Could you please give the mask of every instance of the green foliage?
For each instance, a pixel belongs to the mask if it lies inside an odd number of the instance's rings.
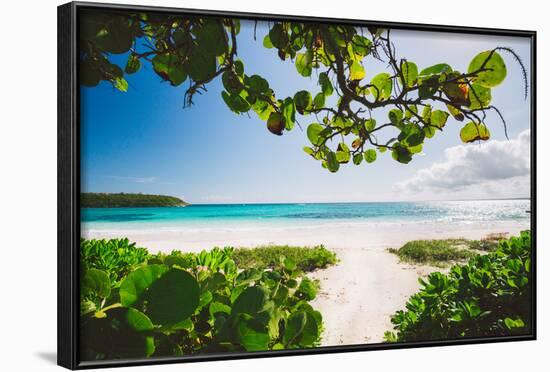
[[[100,240],[89,240],[81,239],[80,248],[81,272],[87,273],[95,269],[102,271],[109,277],[112,286],[117,286],[121,279],[138,266],[145,262],[149,257],[148,249],[136,247],[135,243],[130,243],[128,239],[122,239]]]
[[[322,269],[337,263],[337,259],[336,254],[326,248],[322,245],[309,248],[306,247],[269,245],[252,248],[238,248],[233,252],[232,257],[238,267],[245,269],[250,268],[266,268],[278,270],[282,269],[283,265],[280,258],[285,257],[291,260],[295,263],[298,270],[308,272],[318,269]]]
[[[500,84],[506,78],[507,70],[504,61],[498,52],[490,50],[478,54],[470,63],[468,69],[468,73],[475,73],[476,71],[480,71],[473,80],[473,81],[481,86],[488,88],[492,88]]]
[[[189,204],[176,197],[161,195],[142,194],[122,193],[81,193],[80,198],[81,208],[107,208],[130,207],[165,207],[184,206]]]
[[[474,122],[469,122],[461,129],[460,133],[460,137],[463,142],[468,143],[473,142],[479,140],[486,140],[490,138],[490,134],[488,128],[483,124],[477,124]]]
[[[476,254],[466,249],[468,246],[467,241],[463,239],[445,239],[443,240],[416,240],[408,242],[398,249],[389,249],[390,252],[396,254],[401,260],[412,263],[429,264],[438,266],[442,266],[447,263],[464,260]]]
[[[317,76],[321,92],[299,91],[287,97],[279,97],[271,88],[269,82],[259,75],[247,75],[244,61],[237,59],[240,24],[238,19],[184,17],[143,13],[124,14],[103,12],[99,14],[82,12],[80,26],[80,75],[82,85],[95,86],[105,80],[124,93],[129,88],[124,76],[143,70],[142,66],[150,62],[153,72],[174,87],[186,82],[185,106],[191,106],[196,94],[207,90],[207,85],[220,76],[223,84],[222,98],[228,108],[237,114],[254,112],[266,125],[268,131],[280,136],[296,127],[296,112],[308,119],[315,118],[315,124],[308,126],[307,135],[313,146],[306,152],[330,172],[336,172],[351,159],[356,166],[364,162],[359,155],[371,150],[390,151],[394,160],[407,164],[421,151],[424,141],[435,137],[436,131],[442,131],[449,115],[457,121],[468,120],[480,129],[481,135],[472,135],[467,127],[461,137],[466,142],[489,140],[489,131],[482,122],[491,106],[491,89],[501,84],[507,75],[506,66],[498,51],[504,50],[512,54],[520,65],[526,82],[526,71],[518,56],[509,48],[498,47],[478,54],[471,60],[467,72],[455,70],[446,62],[422,68],[407,59],[397,60],[391,37],[391,30],[355,27],[345,25],[290,22],[268,22],[268,32],[260,38],[264,47],[274,51],[274,58],[293,63],[299,77]],[[371,117],[379,109],[393,112],[389,122],[377,124]],[[125,69],[111,62],[111,54],[128,53]],[[373,58],[389,66],[386,70],[366,70]],[[429,107],[433,115],[418,115],[421,107]],[[350,149],[349,153],[340,151],[343,143]],[[329,101],[325,99],[335,93],[337,98]]]
[[[525,231],[518,237],[500,241],[498,248],[492,253],[472,257],[467,264],[453,266],[447,275],[437,272],[430,274],[426,280],[420,279],[422,289],[410,298],[406,305],[406,310],[397,312],[391,318],[395,332],[386,332],[386,342],[406,342],[449,339],[467,337],[483,337],[528,334],[531,329],[531,286],[532,282],[531,265],[531,232]]]
[[[125,239],[107,241],[81,241],[81,250],[106,252],[108,247],[119,255],[125,256],[117,247],[133,247],[124,251],[132,258],[119,257],[119,266],[96,265],[117,274],[118,281],[109,282],[108,273],[96,268],[87,269],[81,284],[81,352],[84,360],[151,357],[198,354],[208,352],[247,351],[313,347],[318,345],[322,328],[322,315],[308,304],[317,296],[318,284],[302,275],[302,269],[312,270],[335,262],[335,255],[323,247],[301,249],[297,247],[270,247],[249,250],[228,248],[216,248],[196,254],[174,251],[169,254],[146,255],[135,260],[136,248]],[[81,257],[82,266],[93,266],[84,260],[96,256],[88,254]],[[133,262],[130,266],[123,268],[121,262]]]

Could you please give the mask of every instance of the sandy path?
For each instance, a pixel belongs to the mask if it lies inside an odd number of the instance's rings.
[[[339,264],[324,270],[319,270],[309,276],[321,280],[321,290],[312,305],[322,313],[326,327],[323,336],[322,344],[326,346],[333,345],[344,345],[382,342],[384,333],[392,328],[390,317],[396,310],[402,308],[409,297],[419,289],[418,277],[438,269],[426,266],[418,267],[410,265],[399,263],[397,257],[383,250],[365,248],[358,250],[334,249],[341,260]]]

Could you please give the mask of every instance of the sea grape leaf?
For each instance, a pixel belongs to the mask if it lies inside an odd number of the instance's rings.
[[[286,322],[285,329],[283,336],[283,343],[288,346],[290,344],[302,333],[306,324],[307,318],[306,313],[302,311],[298,311],[291,314]]]
[[[435,110],[431,112],[430,124],[436,126],[440,129],[444,127],[448,118],[449,114],[449,113],[446,112],[441,110]]]
[[[365,76],[365,71],[362,65],[357,61],[355,61],[351,64],[350,69],[350,80],[354,80],[358,81],[363,79]]]
[[[427,99],[433,97],[434,95],[437,91],[439,87],[439,80],[437,76],[432,76],[430,77],[422,80],[419,84],[418,93],[420,98],[423,99]]]
[[[397,109],[391,109],[388,113],[388,117],[390,120],[392,124],[396,125],[400,123],[403,117],[403,114],[401,110]]]
[[[187,78],[187,73],[183,64],[176,55],[170,54],[157,54],[152,61],[153,68],[156,73],[164,79],[170,81],[171,85],[177,86],[184,82]]]
[[[312,70],[312,63],[313,55],[312,51],[307,50],[305,53],[298,53],[296,56],[296,60],[295,65],[297,70],[300,75],[307,77],[311,76]]]
[[[389,73],[380,73],[373,78],[370,84],[373,86],[369,89],[374,96],[376,100],[384,100],[389,98],[392,92],[393,83],[392,82],[391,77]]]
[[[128,82],[123,78],[119,77],[115,79],[114,83],[114,87],[120,91],[123,92],[127,92],[128,88]]]
[[[452,70],[451,66],[445,63],[441,63],[426,68],[422,70],[419,74],[419,75],[423,76],[427,75],[438,74],[452,71]]]
[[[411,87],[415,85],[418,74],[418,68],[416,64],[412,62],[404,61],[401,64],[401,69],[403,76],[404,82],[401,83],[405,86],[410,87]]]
[[[120,54],[127,52],[132,47],[133,41],[132,25],[127,19],[126,17],[121,16],[117,16],[111,18],[100,31],[96,33],[94,38],[92,39],[99,48],[109,53]]]
[[[300,114],[304,114],[304,111],[310,108],[312,103],[312,97],[310,92],[303,90],[298,92],[294,95],[294,100],[296,109]]]
[[[284,101],[282,106],[282,110],[283,116],[285,120],[285,129],[288,130],[292,130],[294,126],[295,121],[295,117],[296,107],[293,99],[289,97],[287,97]]]
[[[498,52],[494,51],[484,51],[475,56],[470,63],[468,69],[468,73],[472,73],[483,67],[485,71],[480,72],[473,79],[474,82],[486,88],[492,88],[498,86],[505,78],[507,74],[507,70],[504,61]]]
[[[470,143],[478,140],[482,140],[484,141],[490,139],[490,133],[487,127],[483,124],[477,124],[473,122],[469,122],[461,129],[460,133],[460,137],[462,141],[466,143]]]
[[[305,312],[306,320],[298,342],[301,346],[305,347],[313,345],[317,341],[319,337],[319,326],[317,321],[314,315],[309,311]]]
[[[367,119],[364,124],[365,128],[368,132],[371,132],[374,128],[375,130],[376,124],[376,120],[374,119]]]
[[[244,98],[237,94],[230,94],[225,91],[222,91],[222,97],[227,106],[235,113],[241,113],[246,112],[250,109],[250,105]]]
[[[412,159],[412,154],[410,150],[405,146],[399,143],[395,143],[392,147],[392,155],[393,159],[401,163],[405,164],[409,163]]]
[[[479,109],[488,107],[491,101],[492,97],[491,93],[491,89],[482,86],[474,83],[475,84],[471,84],[471,87],[469,91],[469,98],[470,104],[469,109]]]
[[[250,87],[250,91],[253,93],[258,94],[266,93],[268,91],[269,87],[269,83],[262,77],[258,75],[253,75],[248,78],[248,83]]]
[[[288,35],[286,31],[284,29],[282,24],[280,23],[276,23],[270,30],[268,35],[272,45],[277,48],[279,49],[283,49],[288,43]]]
[[[125,73],[130,74],[136,73],[140,69],[141,65],[141,63],[138,57],[134,54],[130,54],[128,58],[127,63],[125,67]]]
[[[332,84],[329,78],[328,77],[327,73],[324,72],[319,74],[319,82],[322,91],[325,96],[329,96],[332,95],[334,89]]]
[[[106,359],[135,358],[139,358],[151,356],[155,351],[155,347],[154,338],[148,334],[153,330],[153,325],[150,319],[143,313],[133,308],[115,308],[106,312],[107,316],[103,318],[89,318],[84,321],[81,328],[81,349],[96,354],[104,355]]]
[[[377,154],[375,150],[373,149],[369,149],[364,152],[364,158],[367,163],[372,163],[376,160],[377,156]]]
[[[321,92],[317,94],[316,95],[313,101],[313,108],[315,109],[319,109],[324,107],[325,105],[325,97],[324,93]]]
[[[326,164],[329,171],[333,173],[337,172],[339,168],[339,163],[336,155],[333,151],[329,151],[326,157]]]
[[[238,324],[236,332],[238,338],[240,342],[247,351],[259,351],[268,349],[268,345],[270,341],[270,337],[264,325],[258,321],[254,319],[241,319]]]
[[[321,124],[315,123],[308,125],[307,132],[307,136],[310,141],[313,145],[319,145],[322,143],[323,139],[320,135],[324,128]]]
[[[216,57],[208,53],[203,53],[201,47],[201,50],[196,50],[190,54],[189,58],[185,66],[188,73],[191,78],[195,81],[202,81],[207,79],[211,76],[216,72]]]
[[[123,306],[139,306],[146,302],[146,313],[154,323],[166,326],[175,324],[191,316],[199,305],[200,291],[197,281],[186,271],[175,268],[170,269],[163,265],[149,265],[138,269],[128,275],[122,283],[120,289],[120,296]]]
[[[81,293],[85,296],[89,295],[93,295],[97,296],[101,298],[106,298],[110,296],[111,290],[111,283],[108,275],[103,271],[94,268],[86,270],[81,283]]]
[[[239,314],[248,314],[253,316],[260,312],[264,308],[267,298],[267,294],[266,290],[262,287],[258,286],[252,286],[247,288],[242,292],[238,296],[233,305],[231,313],[234,315]]]

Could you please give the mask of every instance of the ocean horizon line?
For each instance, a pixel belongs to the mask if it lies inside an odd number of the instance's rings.
[[[393,203],[419,203],[442,202],[464,202],[487,201],[503,201],[526,200],[531,200],[531,197],[519,197],[515,198],[490,198],[468,199],[450,199],[440,200],[436,199],[426,200],[395,200],[389,201],[385,200],[381,201],[340,201],[298,202],[299,201],[291,202],[236,202],[214,203],[198,203],[186,202],[190,204],[184,207],[195,206],[214,206],[237,205],[241,206],[244,205],[284,205],[317,204],[370,204]]]

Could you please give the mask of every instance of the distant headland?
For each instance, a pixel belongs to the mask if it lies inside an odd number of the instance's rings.
[[[182,207],[190,204],[179,198],[171,196],[135,193],[81,193],[80,198],[81,208],[112,208],[135,207]]]

